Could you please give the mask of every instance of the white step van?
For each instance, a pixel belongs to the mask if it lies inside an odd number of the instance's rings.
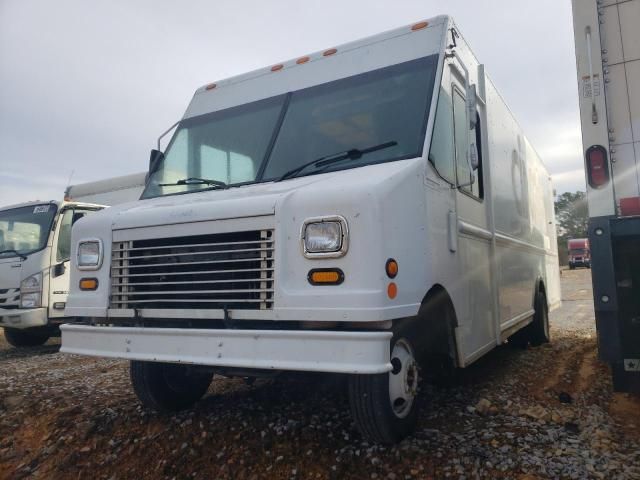
[[[164,153],[152,152],[149,181],[140,201],[111,208],[86,219],[73,230],[71,289],[65,314],[76,320],[62,327],[62,352],[130,359],[133,389],[146,407],[162,410],[185,408],[198,400],[207,390],[213,374],[250,376],[287,370],[349,374],[350,403],[357,426],[371,440],[390,444],[408,435],[416,422],[418,378],[443,365],[465,367],[508,339],[520,345],[548,342],[548,311],[560,303],[551,177],[450,17],[442,16],[198,88]]]

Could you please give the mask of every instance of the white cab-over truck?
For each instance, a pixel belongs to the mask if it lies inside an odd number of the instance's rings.
[[[587,189],[589,220],[588,234],[591,253],[592,278],[599,353],[601,359],[611,364],[614,390],[640,393],[640,255],[640,121],[640,0],[573,0],[574,28],[582,131]]]
[[[31,202],[0,208],[0,327],[4,328],[4,336],[12,346],[30,346],[44,344],[50,336],[59,335],[58,326],[68,319],[63,315],[69,288],[69,267],[71,244],[71,229],[77,220],[104,207],[138,199],[144,187],[145,173],[139,173],[70,186],[65,190],[65,201]]]
[[[71,245],[71,227],[80,218],[102,208],[102,206],[75,202],[37,201],[0,208],[0,325],[4,330],[4,336],[10,344],[17,347],[44,344],[50,336],[58,334],[58,326],[66,320],[64,312],[69,286],[69,265]]]
[[[465,367],[508,339],[521,345],[548,341],[548,311],[559,304],[559,277],[550,176],[450,17],[442,16],[198,88],[164,153],[152,152],[149,180],[140,202],[113,207],[84,220],[73,231],[71,291],[65,313],[76,321],[62,327],[63,352],[130,359],[133,388],[144,405],[157,409],[177,409],[195,403],[207,390],[213,374],[252,376],[286,370],[348,374],[350,402],[355,421],[366,438],[393,443],[409,433],[416,422],[419,364],[427,374],[442,365]]]

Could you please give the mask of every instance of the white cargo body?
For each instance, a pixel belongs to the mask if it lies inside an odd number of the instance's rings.
[[[65,200],[97,204],[109,206],[135,201],[139,199],[145,186],[146,172],[139,173],[115,177],[102,180],[69,186],[65,192]]]
[[[392,443],[408,433],[415,422],[418,362],[430,370],[441,364],[464,367],[505,341],[541,343],[548,340],[548,310],[559,305],[560,295],[551,179],[546,169],[450,17],[442,16],[198,88],[165,153],[152,163],[148,184],[140,202],[114,207],[83,221],[74,231],[72,287],[66,311],[76,322],[62,327],[64,352],[131,359],[133,388],[146,406],[169,409],[187,406],[205,393],[212,372],[252,376],[271,369],[350,373],[350,400],[356,421],[366,437]],[[179,392],[163,379],[170,376],[184,381]],[[90,281],[91,291],[78,288],[82,279]]]
[[[613,384],[616,390],[640,392],[640,276],[640,264],[637,253],[640,248],[640,28],[640,0],[573,0],[574,26],[579,94],[590,222],[589,230],[594,298],[600,358],[612,364]]]

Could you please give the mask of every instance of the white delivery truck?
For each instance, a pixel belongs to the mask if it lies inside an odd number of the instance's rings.
[[[135,201],[139,199],[144,189],[147,172],[138,173],[91,182],[69,186],[65,192],[65,201],[70,201],[91,203],[112,206],[117,204]]]
[[[71,228],[76,221],[88,214],[112,205],[138,199],[143,189],[146,173],[118,177],[71,186],[65,190],[65,201],[31,202],[0,208],[0,325],[8,342],[14,346],[42,345],[50,336],[59,335],[58,326],[65,321],[64,311],[68,292]]]
[[[574,25],[582,132],[587,186],[587,198],[590,221],[588,228],[597,332],[600,358],[611,364],[614,390],[640,393],[640,258],[638,254],[640,247],[640,82],[640,0],[573,0]]]
[[[551,177],[450,17],[442,16],[198,88],[164,153],[153,151],[148,184],[139,202],[114,207],[85,219],[73,230],[71,290],[65,313],[76,321],[62,326],[62,352],[130,359],[132,386],[143,404],[154,409],[177,409],[191,405],[206,392],[213,374],[251,376],[278,370],[348,373],[350,404],[356,423],[367,438],[381,442],[395,442],[410,432],[416,421],[419,363],[429,370],[442,363],[464,368],[509,338],[518,345],[548,341],[548,311],[560,302]]]
[[[84,216],[103,208],[102,206],[82,203],[53,201],[47,202],[36,201],[0,208],[0,325],[4,330],[4,336],[10,344],[17,347],[39,345],[45,343],[49,337],[58,334],[58,326],[65,320],[64,312],[69,286],[69,267],[72,224]]]

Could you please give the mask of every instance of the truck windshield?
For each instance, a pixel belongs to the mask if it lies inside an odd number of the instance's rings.
[[[48,238],[57,209],[56,204],[44,204],[20,207],[3,211],[0,211],[0,259],[26,255],[42,249],[46,246]]]
[[[322,168],[305,169],[300,176],[416,157],[422,154],[430,103],[433,91],[438,55],[432,55],[267,99],[184,120],[177,129],[158,168],[151,174],[142,198],[221,188],[209,182],[216,181],[230,186],[278,180],[286,173],[313,160],[344,151],[361,150],[367,153],[348,162],[335,162]],[[369,149],[373,145],[385,144],[392,140],[394,144],[384,149]],[[208,180],[199,182],[184,181],[195,178]]]

